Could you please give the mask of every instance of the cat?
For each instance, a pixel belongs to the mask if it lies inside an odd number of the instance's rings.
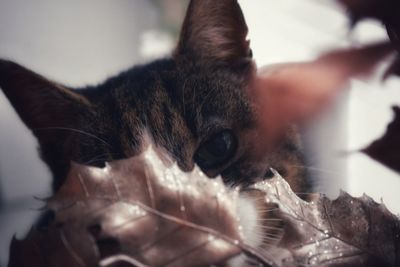
[[[157,60],[148,64],[131,68],[97,86],[90,86],[83,88],[69,88],[47,79],[11,61],[0,60],[0,87],[22,120],[38,139],[41,157],[47,164],[53,175],[53,190],[57,191],[63,183],[67,175],[72,161],[87,165],[103,166],[105,162],[134,156],[141,152],[144,131],[149,133],[154,144],[165,149],[183,171],[191,171],[196,163],[208,177],[220,175],[227,184],[247,186],[258,179],[266,179],[273,177],[270,168],[276,169],[289,183],[295,192],[310,192],[313,184],[303,168],[304,160],[298,134],[293,126],[278,147],[265,153],[254,153],[254,131],[256,127],[255,119],[257,112],[248,96],[252,89],[252,81],[257,70],[247,38],[248,28],[237,0],[192,0],[189,5],[177,46],[171,57]]]

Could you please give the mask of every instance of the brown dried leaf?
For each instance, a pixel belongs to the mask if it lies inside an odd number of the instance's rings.
[[[367,197],[353,198],[344,193],[337,199],[332,201],[323,196],[315,197],[312,203],[304,202],[294,194],[287,183],[277,174],[273,179],[258,183],[241,191],[240,197],[244,196],[259,207],[258,219],[254,231],[259,231],[268,242],[261,242],[257,248],[249,246],[248,236],[243,235],[236,205],[239,200],[237,190],[227,190],[220,179],[209,180],[197,169],[190,173],[182,173],[176,165],[165,166],[152,149],[140,156],[112,163],[103,169],[74,165],[65,185],[48,203],[48,211],[37,228],[32,229],[28,236],[22,241],[14,239],[11,244],[10,267],[41,266],[47,267],[56,266],[138,266],[231,266],[230,258],[242,252],[262,266],[284,267],[299,266],[400,266],[400,224],[398,218],[390,213],[383,205],[379,205]],[[272,216],[263,217],[267,207],[278,207]],[[262,223],[277,220],[283,223],[283,228]],[[280,235],[272,235],[272,231],[265,231],[267,227],[279,230]]]
[[[386,132],[384,136],[370,144],[370,145],[361,151],[366,154],[375,160],[392,169],[400,173],[400,107],[393,107],[394,115],[395,115],[394,119],[388,126]]]
[[[236,204],[237,192],[227,190],[220,179],[211,180],[206,178],[198,168],[189,174],[184,173],[175,165],[165,166],[154,151],[150,149],[140,156],[112,163],[103,169],[74,165],[66,182],[55,196],[49,200],[47,218],[41,226],[41,231],[33,229],[24,241],[13,239],[9,266],[123,266],[207,266],[221,262],[246,249],[242,241],[242,234],[236,214]],[[252,254],[251,248],[246,252]]]
[[[400,223],[399,218],[389,212],[383,204],[378,204],[365,195],[360,198],[354,198],[344,192],[335,200],[331,201],[327,197],[316,195],[313,201],[306,202],[298,198],[292,191],[284,180],[278,175],[270,181],[257,184],[254,188],[265,193],[266,202],[278,204],[280,211],[280,216],[285,223],[284,234],[280,242],[273,247],[268,249],[268,253],[274,260],[277,265],[282,267],[301,266],[321,266],[325,267],[358,266],[400,266]]]

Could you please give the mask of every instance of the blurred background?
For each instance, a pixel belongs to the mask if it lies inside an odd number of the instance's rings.
[[[63,1],[43,0],[0,0],[0,58],[11,59],[52,79],[71,86],[79,86],[98,83],[135,64],[147,62],[158,57],[167,55],[173,49],[188,0],[68,0]],[[377,78],[366,81],[354,80],[351,85],[351,90],[344,93],[328,113],[323,115],[312,125],[303,131],[304,142],[309,156],[308,169],[317,180],[318,190],[334,197],[343,189],[356,196],[366,193],[378,201],[382,200],[393,213],[400,213],[400,176],[373,161],[357,151],[384,133],[387,124],[393,117],[389,106],[400,103],[400,79],[392,78],[383,84]],[[348,31],[348,20],[344,11],[331,0],[241,0],[241,4],[250,30],[249,36],[255,59],[259,66],[275,63],[308,60],[331,48],[359,44],[386,38],[386,32],[377,21],[364,21],[350,35]],[[42,202],[34,199],[50,196],[50,176],[46,167],[38,157],[36,140],[21,122],[0,90],[0,266],[6,266],[9,243],[14,233],[21,238],[32,223]]]

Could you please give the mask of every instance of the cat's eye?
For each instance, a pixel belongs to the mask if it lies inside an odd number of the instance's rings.
[[[201,168],[206,170],[218,167],[227,162],[233,157],[236,151],[237,147],[237,140],[235,136],[231,130],[223,130],[213,135],[200,145],[194,156],[194,159]]]

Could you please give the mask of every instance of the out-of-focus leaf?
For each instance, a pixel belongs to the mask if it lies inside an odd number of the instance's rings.
[[[355,23],[364,18],[375,18],[380,20],[387,25],[391,25],[397,29],[400,29],[398,26],[400,26],[400,20],[398,19],[398,15],[400,11],[400,5],[399,1],[395,0],[338,0],[338,2],[345,6],[348,10],[353,21]]]
[[[370,145],[361,151],[366,154],[372,158],[395,171],[400,172],[400,107],[393,107],[394,115],[394,119],[388,126],[385,134],[379,139],[370,144]]]
[[[265,202],[277,204],[280,211],[280,217],[285,224],[283,237],[276,245],[267,249],[268,254],[272,257],[277,265],[282,267],[303,266],[341,267],[346,266],[368,266],[373,267],[400,266],[400,223],[399,218],[389,212],[383,204],[378,204],[368,197],[354,198],[344,192],[335,200],[331,201],[325,196],[315,195],[313,201],[306,202],[298,198],[292,191],[287,183],[278,175],[272,179],[255,185],[253,189],[265,192]]]
[[[64,185],[48,202],[48,210],[38,227],[32,230],[25,240],[19,241],[14,239],[11,246],[10,267],[35,266],[49,267],[100,266],[208,266],[222,262],[242,251],[252,255],[258,254],[250,248],[246,249],[240,224],[236,213],[237,191],[226,189],[221,179],[209,180],[197,167],[192,173],[184,173],[175,165],[166,166],[151,148],[140,156],[112,163],[104,169],[74,165]]]
[[[396,0],[336,0],[340,3],[349,11],[350,18],[353,26],[359,21],[365,18],[374,18],[381,21],[386,27],[390,39],[400,53],[400,1]],[[390,76],[391,74],[400,75],[400,56],[398,55],[396,60],[393,64],[388,70],[384,78]]]
[[[396,58],[386,71],[385,71],[383,79],[384,80],[389,77],[389,76],[394,75],[400,76],[400,56],[397,56]]]
[[[254,104],[256,110],[259,133],[257,141],[275,143],[287,130],[288,125],[306,123],[318,116],[329,105],[348,83],[351,78],[369,75],[381,61],[394,50],[392,45],[387,42],[372,44],[362,48],[350,48],[333,51],[323,55],[312,62],[279,65],[261,69],[248,91],[249,96]],[[254,147],[264,147],[260,144]],[[268,143],[263,146],[268,147]]]

